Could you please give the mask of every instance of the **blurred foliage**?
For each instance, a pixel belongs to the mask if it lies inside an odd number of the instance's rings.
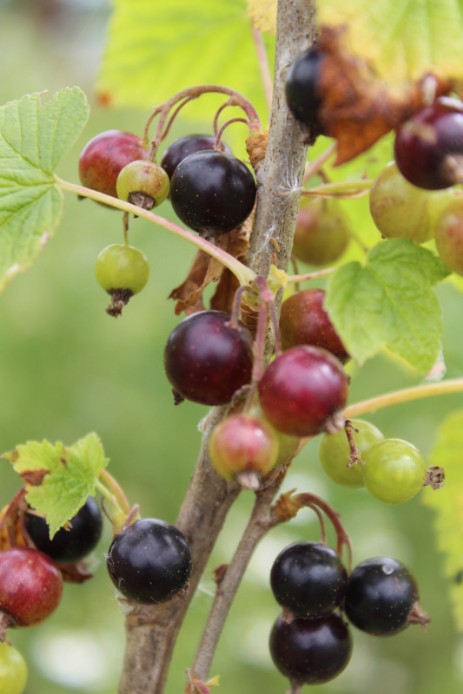
[[[102,439],[112,473],[120,480],[132,502],[141,504],[142,513],[173,521],[189,480],[200,438],[196,425],[207,409],[187,402],[175,409],[163,369],[163,346],[177,319],[167,295],[183,278],[195,252],[179,239],[138,219],[131,222],[131,240],[143,249],[151,264],[151,279],[146,289],[131,301],[123,317],[115,321],[103,312],[108,300],[95,281],[93,267],[100,248],[122,237],[121,215],[97,205],[67,196],[64,215],[58,232],[36,264],[10,286],[0,300],[0,450],[5,451],[29,439],[74,441],[94,429]],[[390,639],[377,639],[355,632],[354,658],[345,673],[330,684],[312,688],[314,692],[337,694],[457,694],[463,686],[462,647],[451,616],[447,576],[433,536],[434,512],[416,500],[399,507],[389,507],[371,499],[363,490],[334,488],[317,463],[317,439],[301,453],[284,485],[321,494],[338,509],[353,541],[355,562],[376,554],[392,554],[410,566],[419,580],[423,605],[433,618],[427,634],[416,628]],[[13,643],[24,652],[30,667],[29,694],[114,694],[121,666],[124,639],[122,615],[103,564],[110,537],[108,528],[94,557],[95,579],[83,585],[66,585],[64,601],[54,616],[41,626],[10,633]],[[59,2],[61,18],[50,21],[39,10],[53,2],[5,2],[1,10],[2,42],[8,59],[8,73],[0,82],[1,102],[46,88],[52,91],[76,83],[91,95],[105,34],[108,7],[105,2]],[[305,511],[289,525],[275,530],[258,548],[235,602],[212,671],[221,674],[221,694],[283,693],[288,685],[272,666],[267,651],[268,632],[278,612],[268,586],[268,575],[273,558],[286,544],[299,538],[318,539],[317,522]],[[213,567],[228,560],[252,505],[251,496],[243,494],[230,516],[180,637],[167,694],[180,693],[213,592]],[[428,456],[444,416],[461,405],[461,396],[446,396],[380,411],[370,418],[386,435],[407,438]],[[351,366],[351,402],[414,383],[417,376],[383,357],[374,358],[359,370]],[[77,158],[85,142],[97,132],[114,127],[141,132],[147,112],[94,108],[86,130],[60,168],[59,175],[77,182]],[[447,281],[438,288],[444,322],[444,353],[449,377],[463,376],[460,293]],[[19,479],[4,461],[1,465],[0,504],[7,503],[19,486]],[[187,111],[171,133],[172,138],[207,127],[200,121],[187,121]],[[363,199],[353,216],[357,226],[371,227]],[[163,203],[159,213],[170,216],[169,203]]]

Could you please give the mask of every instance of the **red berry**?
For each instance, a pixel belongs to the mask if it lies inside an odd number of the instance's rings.
[[[338,201],[334,199],[326,199],[320,198],[316,199],[302,198],[296,220],[294,243],[292,252],[295,257],[305,263],[316,266],[323,266],[337,261],[344,252],[349,244],[351,232],[349,223]]]
[[[46,555],[32,548],[20,548],[16,547],[0,552],[0,610],[8,614],[18,626],[27,626],[41,622],[49,616],[59,604],[62,592],[63,582],[61,573],[53,561]]]
[[[341,362],[345,362],[349,356],[332,323],[324,307],[325,291],[321,289],[310,289],[303,291],[297,292],[284,301],[281,308],[280,325],[283,350],[299,345],[311,345],[324,348],[336,356]]]
[[[255,473],[259,475],[264,475],[274,467],[277,461],[279,449],[277,437],[272,427],[263,420],[244,414],[230,415],[216,427],[211,436],[209,447],[210,460],[215,470],[226,479],[231,479],[239,477],[241,473]]]
[[[147,159],[148,153],[137,135],[117,130],[110,130],[101,133],[92,138],[82,150],[79,161],[79,175],[82,185],[117,198],[116,181],[120,171],[129,163],[135,160]]]
[[[347,377],[338,359],[322,348],[306,346],[298,346],[288,350],[276,358],[266,369],[258,385],[260,403],[264,414],[271,424],[284,433],[302,437],[315,435],[323,431],[331,430],[339,426],[334,417],[346,403],[348,387]]]

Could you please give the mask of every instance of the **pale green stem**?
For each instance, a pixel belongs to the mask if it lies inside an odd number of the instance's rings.
[[[333,267],[321,270],[308,273],[301,274],[295,275],[288,275],[286,279],[287,284],[292,283],[296,284],[303,281],[308,281],[328,276],[334,273],[337,268]]]
[[[377,410],[415,400],[447,394],[463,392],[463,378],[462,378],[415,386],[388,393],[348,406],[344,411],[344,415],[348,418],[353,418],[363,414],[377,411]]]
[[[345,197],[349,198],[362,196],[368,193],[373,184],[374,181],[370,180],[347,180],[349,181],[344,181],[329,183],[314,187],[309,189],[305,189],[301,192],[301,196],[306,197],[320,196],[321,197]]]
[[[98,192],[77,184],[55,177],[57,185],[62,189],[82,197],[88,198],[114,208],[143,218],[166,229],[184,239],[220,262],[236,276],[241,285],[250,284],[256,276],[255,272],[226,252],[200,236],[177,225],[158,215],[127,202],[106,194]]]

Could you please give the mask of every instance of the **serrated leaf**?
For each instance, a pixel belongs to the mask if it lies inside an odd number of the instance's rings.
[[[41,514],[45,516],[50,528],[51,537],[68,521],[75,515],[85,502],[87,498],[95,493],[95,488],[99,473],[108,464],[100,439],[95,433],[91,433],[68,448],[59,442],[52,444],[47,441],[38,442],[33,441],[18,446],[13,452],[2,455],[12,462],[15,470],[26,479],[26,497],[29,504]],[[27,480],[30,472],[42,474],[40,484],[29,484]]]
[[[438,439],[430,455],[430,465],[444,467],[446,478],[446,484],[436,492],[429,488],[424,489],[421,495],[422,503],[435,510],[435,528],[438,549],[445,554],[444,565],[445,576],[448,578],[451,597],[457,628],[463,632],[463,557],[462,553],[463,539],[463,469],[462,462],[463,440],[463,409],[451,414],[442,424],[438,433]]]
[[[0,107],[0,291],[14,275],[30,266],[48,239],[52,236],[60,218],[62,203],[62,194],[55,184],[54,171],[63,154],[74,142],[86,121],[88,114],[88,105],[84,93],[78,87],[63,89],[49,99],[46,94],[30,94]]]
[[[348,47],[351,53],[372,62],[379,75],[391,83],[418,79],[431,70],[456,79],[463,79],[463,0],[440,0],[433,2],[423,2],[404,0],[349,0],[318,0],[317,5],[317,18],[320,25],[346,26]]]
[[[103,101],[112,104],[147,107],[163,102],[181,89],[200,84],[222,84],[236,89],[252,100],[257,109],[264,107],[264,95],[246,9],[246,0],[224,0],[212,3],[208,0],[173,0],[163,3],[154,3],[150,0],[116,0],[114,13],[109,26],[108,39],[98,82],[98,91]],[[211,108],[211,124],[213,115]]]
[[[331,279],[327,290],[326,305],[335,326],[349,353],[361,364],[384,348],[401,357],[420,372],[426,372],[432,367],[439,355],[442,330],[440,308],[432,287],[449,273],[433,253],[405,239],[392,239],[376,245],[369,254],[365,266],[355,261],[342,265]]]

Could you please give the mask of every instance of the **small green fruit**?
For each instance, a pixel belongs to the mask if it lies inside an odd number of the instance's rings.
[[[137,160],[129,163],[121,170],[117,178],[116,185],[117,195],[119,199],[127,201],[144,209],[150,209],[162,203],[168,197],[170,186],[170,181],[168,176],[164,169],[154,162],[142,160]]]
[[[113,244],[103,249],[97,257],[95,269],[96,278],[101,287],[112,296],[112,301],[106,310],[110,315],[118,316],[131,297],[141,291],[147,283],[149,276],[149,265],[146,257],[141,251],[134,247],[126,244]]]

